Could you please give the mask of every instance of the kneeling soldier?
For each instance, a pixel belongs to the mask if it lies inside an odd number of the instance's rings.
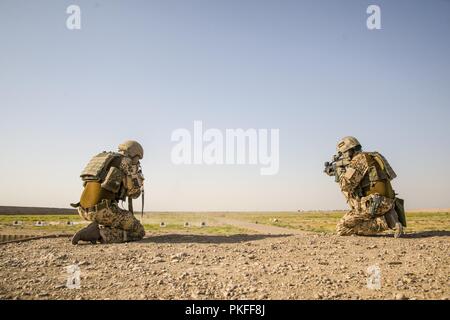
[[[406,224],[403,200],[396,197],[390,181],[397,176],[385,158],[377,152],[363,152],[360,144],[355,137],[345,137],[338,143],[337,148],[338,155],[335,156],[332,163],[326,163],[325,173],[335,177],[335,181],[339,183],[341,189],[351,208],[344,216],[338,224],[336,230],[339,235],[372,235],[390,229],[395,229],[395,237],[400,237]]]
[[[79,215],[86,220],[93,222],[76,233],[72,239],[72,244],[77,244],[80,240],[85,241],[107,243],[117,243],[140,240],[145,236],[144,226],[134,217],[131,205],[129,211],[119,208],[118,201],[128,199],[129,203],[140,196],[144,180],[140,166],[140,161],[143,157],[143,148],[137,141],[127,141],[119,146],[119,152],[103,152],[93,157],[82,172],[81,177],[84,183],[84,188],[80,201],[72,206],[78,208]]]

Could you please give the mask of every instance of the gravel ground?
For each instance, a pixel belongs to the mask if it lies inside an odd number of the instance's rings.
[[[405,238],[395,240],[392,236],[364,237],[339,237],[334,235],[310,233],[287,235],[262,234],[221,236],[171,234],[167,235],[149,235],[141,242],[123,244],[101,245],[84,244],[72,246],[68,238],[44,239],[0,245],[0,299],[450,299],[449,233],[435,233],[410,234]],[[81,271],[81,286],[78,290],[66,288],[67,272],[65,267],[76,263]],[[367,288],[367,268],[375,264],[381,269],[381,290],[371,290]]]

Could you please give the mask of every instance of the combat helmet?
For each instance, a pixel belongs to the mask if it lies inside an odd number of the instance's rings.
[[[132,140],[128,140],[119,145],[118,150],[122,152],[131,158],[138,157],[142,160],[144,153],[143,147],[136,141]]]
[[[357,147],[361,147],[361,145],[357,139],[355,137],[351,136],[347,136],[347,137],[342,138],[337,145],[337,152],[340,153],[344,153],[352,149]]]

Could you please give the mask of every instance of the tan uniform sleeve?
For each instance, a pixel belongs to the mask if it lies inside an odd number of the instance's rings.
[[[132,198],[135,199],[139,197],[141,193],[141,189],[143,185],[144,179],[143,175],[139,172],[139,168],[137,165],[133,165],[131,159],[124,157],[121,162],[120,165],[121,170],[125,173],[124,181],[124,185],[126,189],[127,195]]]
[[[367,172],[369,167],[367,158],[365,154],[362,153],[355,156],[347,167],[345,173],[341,176],[339,181],[340,185],[342,191],[352,193],[362,180],[364,176]]]

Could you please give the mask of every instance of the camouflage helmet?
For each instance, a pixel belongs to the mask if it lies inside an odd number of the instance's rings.
[[[132,140],[129,140],[119,145],[118,150],[123,152],[125,154],[131,158],[138,156],[140,160],[141,159],[143,158],[144,152],[144,151],[141,145],[136,141]]]
[[[355,137],[351,136],[347,136],[347,137],[342,138],[337,145],[337,152],[344,153],[351,149],[352,149],[359,146],[360,147],[361,145],[357,139]]]

